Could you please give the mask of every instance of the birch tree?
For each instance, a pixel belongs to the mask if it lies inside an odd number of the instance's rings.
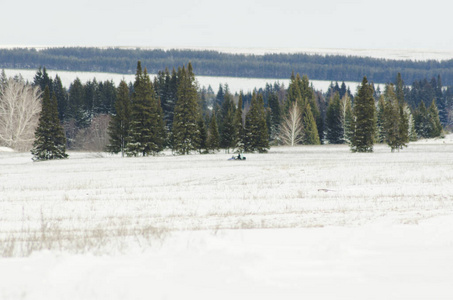
[[[32,147],[34,139],[34,135],[39,119],[39,115],[41,111],[41,92],[39,87],[33,87],[21,80],[10,79],[9,78],[6,83],[1,85],[0,92],[0,143],[17,151],[29,151]]]
[[[280,127],[280,139],[284,144],[293,146],[303,141],[303,130],[302,113],[298,105],[296,100],[291,105],[288,113],[283,119],[282,123]]]

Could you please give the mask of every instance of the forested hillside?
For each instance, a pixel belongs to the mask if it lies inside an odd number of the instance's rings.
[[[159,50],[129,49],[109,48],[105,49],[95,48],[50,48],[41,50],[21,48],[13,49],[0,49],[0,68],[27,69],[36,69],[42,66],[56,70],[111,72],[127,74],[132,74],[136,71],[131,67],[139,60],[148,67],[149,73],[156,73],[160,70],[176,68],[190,61],[196,70],[198,75],[262,78],[287,78],[292,71],[306,75],[313,80],[344,81],[353,81],[360,82],[365,74],[371,82],[380,83],[388,83],[394,80],[395,75],[399,72],[406,83],[411,84],[416,80],[441,76],[444,85],[453,85],[453,60],[443,61],[431,60],[427,61],[393,60],[359,57],[332,55],[287,54],[271,54],[259,55],[222,53],[215,51],[177,50]]]

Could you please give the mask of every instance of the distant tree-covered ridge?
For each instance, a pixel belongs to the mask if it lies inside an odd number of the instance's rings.
[[[360,82],[365,74],[370,82],[379,83],[388,83],[393,81],[395,74],[399,72],[406,83],[411,83],[422,78],[429,78],[440,75],[445,85],[453,85],[453,59],[441,61],[433,60],[421,61],[379,59],[375,58],[333,55],[316,55],[299,53],[291,54],[269,54],[261,55],[239,54],[231,54],[208,50],[164,50],[156,49],[152,50],[138,49],[64,47],[38,50],[31,48],[0,49],[0,68],[27,69],[36,69],[42,66],[55,70],[109,72],[128,74],[134,74],[135,69],[131,68],[139,59],[145,65],[149,66],[148,73],[155,74],[160,70],[176,68],[190,61],[197,71],[197,75],[210,76],[221,76],[263,78],[285,78],[293,71],[301,74],[305,74],[312,80],[345,81],[353,81]]]

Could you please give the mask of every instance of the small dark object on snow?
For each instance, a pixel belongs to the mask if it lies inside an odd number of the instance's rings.
[[[240,152],[237,156],[233,156],[228,160],[246,160],[246,157],[241,155]]]

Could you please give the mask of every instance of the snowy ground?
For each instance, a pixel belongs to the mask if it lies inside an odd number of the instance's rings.
[[[124,158],[101,153],[71,153],[68,160],[33,163],[28,153],[0,152],[0,299],[325,299],[453,299],[453,136],[441,140],[420,141],[397,153],[391,153],[388,147],[378,144],[372,154],[352,154],[347,146],[275,147],[267,154],[247,154],[247,161],[228,161],[229,154]]]

